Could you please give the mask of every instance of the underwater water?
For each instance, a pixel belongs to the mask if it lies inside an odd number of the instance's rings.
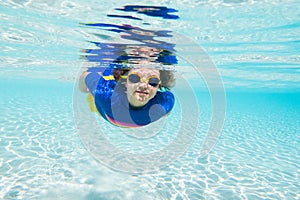
[[[0,2],[1,17],[0,114],[0,199],[300,199],[300,193],[300,58],[299,49],[300,16],[298,10],[300,3],[296,1],[194,1],[103,1],[23,1],[5,0]],[[89,130],[90,123],[83,127],[78,127],[82,115],[78,114],[75,106],[81,99],[76,83],[81,69],[92,65],[92,61],[82,59],[86,54],[86,50],[95,48],[94,42],[101,42],[122,44],[126,38],[119,39],[120,32],[109,32],[98,27],[89,27],[84,25],[91,23],[106,23],[122,29],[121,25],[129,25],[153,31],[164,30],[175,37],[155,39],[166,40],[169,45],[174,44],[178,61],[176,66],[178,82],[173,90],[177,100],[174,110],[162,123],[164,128],[155,137],[136,140],[127,135],[130,131],[116,128],[100,120],[102,130],[115,146],[143,155],[150,152],[159,152],[179,136],[193,132],[192,142],[181,152],[170,151],[178,155],[173,161],[143,173],[134,173],[112,167],[94,154],[102,148],[90,149],[86,142],[96,141],[87,131],[79,134],[79,130]],[[114,8],[121,8],[126,5],[165,6],[179,11],[170,14],[180,17],[170,19],[134,12],[124,12]],[[204,141],[214,117],[214,107],[222,109],[226,108],[226,115],[219,118],[222,129],[215,139],[208,154],[200,154]],[[200,67],[189,59],[192,58],[211,58],[211,68],[199,72]],[[222,85],[216,85],[215,78],[210,79],[205,75],[210,74],[210,69],[216,69]],[[132,18],[119,18],[106,16],[115,14],[130,16]],[[183,45],[191,41],[199,47],[189,46],[185,49]],[[189,115],[184,115],[185,109],[192,109]],[[197,106],[192,99],[183,97],[188,96],[195,97]],[[202,52],[192,50],[201,48],[205,53],[204,57]],[[215,95],[214,91],[220,91],[221,96]],[[143,133],[153,129],[149,126]],[[219,108],[214,102],[222,104]]]

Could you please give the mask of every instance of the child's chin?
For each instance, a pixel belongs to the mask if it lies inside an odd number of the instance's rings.
[[[141,102],[149,101],[148,100],[149,95],[148,94],[146,95],[142,95],[138,94],[135,96],[136,100],[137,100]]]

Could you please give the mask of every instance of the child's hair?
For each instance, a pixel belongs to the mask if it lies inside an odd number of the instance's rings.
[[[121,77],[122,76],[126,74],[131,70],[129,69],[114,69],[113,71],[113,75],[115,80],[118,81]]]

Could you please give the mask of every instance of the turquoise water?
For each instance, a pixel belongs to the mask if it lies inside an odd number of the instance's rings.
[[[189,37],[205,50],[215,64],[222,78],[226,94],[226,115],[221,135],[211,152],[205,156],[199,156],[203,139],[211,122],[211,106],[209,90],[203,86],[203,81],[187,63],[184,75],[193,89],[193,93],[197,98],[199,110],[199,126],[192,144],[180,158],[160,169],[148,173],[134,174],[113,170],[94,158],[83,143],[76,127],[76,114],[73,107],[76,78],[79,70],[88,64],[80,60],[81,50],[92,47],[86,42],[100,39],[91,33],[99,31],[78,26],[83,22],[108,22],[117,24],[135,23],[140,26],[139,22],[123,21],[107,18],[106,13],[114,13],[113,9],[137,2],[131,1],[105,2],[92,1],[88,3],[77,1],[1,1],[1,33],[0,112],[0,199],[299,199],[300,189],[300,99],[299,14],[297,1],[211,1],[182,1],[178,2],[160,1],[157,5],[165,5],[177,9],[180,20],[170,21],[145,16],[141,17],[150,24],[152,29],[163,27]],[[165,136],[158,137],[160,144],[165,145],[174,138],[172,129],[180,119],[180,109],[186,101],[179,101],[172,115],[164,122],[172,126]],[[130,142],[115,140],[115,144],[127,147]],[[182,58],[197,52],[178,52]],[[160,146],[147,143],[151,146],[150,150],[142,146],[142,150],[149,151]],[[181,86],[177,84],[179,100],[183,94]],[[156,2],[139,1],[139,4],[155,5]]]

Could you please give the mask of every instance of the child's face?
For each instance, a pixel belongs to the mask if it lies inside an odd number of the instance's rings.
[[[127,93],[127,97],[129,102],[132,106],[139,107],[143,106],[149,102],[156,94],[158,89],[160,79],[160,74],[159,70],[155,69],[143,68],[145,69],[132,69],[128,74],[127,83],[126,81]],[[129,76],[132,75],[134,76]]]

